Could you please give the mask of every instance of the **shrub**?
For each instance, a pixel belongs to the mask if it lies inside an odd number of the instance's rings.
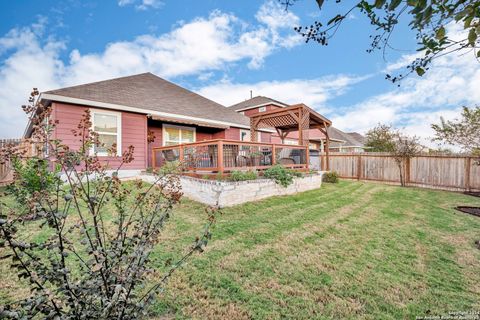
[[[55,171],[50,171],[48,161],[42,159],[34,158],[22,160],[18,158],[12,158],[12,166],[15,177],[14,178],[14,182],[7,186],[7,193],[12,195],[19,204],[24,206],[28,204],[37,193],[43,190],[52,191],[55,187],[58,178]]]
[[[211,238],[210,228],[214,222],[215,210],[207,210],[208,220],[201,236],[197,237],[181,259],[174,263],[165,260],[167,270],[165,274],[155,277],[159,270],[155,270],[150,263],[152,249],[160,240],[161,231],[172,215],[172,210],[179,201],[182,195],[180,182],[173,163],[159,171],[152,185],[137,181],[134,185],[122,183],[118,178],[118,171],[123,165],[132,162],[134,149],[131,145],[119,159],[120,165],[112,175],[108,174],[109,166],[90,153],[91,146],[100,144],[95,133],[91,129],[90,112],[86,111],[79,125],[72,132],[82,145],[78,151],[71,151],[59,141],[50,141],[46,125],[50,110],[38,104],[26,108],[34,124],[34,139],[43,145],[48,143],[50,151],[66,180],[66,184],[60,178],[53,178],[41,159],[33,158],[15,166],[15,184],[21,184],[20,177],[26,176],[33,195],[23,207],[38,216],[39,223],[29,223],[16,212],[16,208],[0,202],[0,246],[2,250],[1,263],[8,263],[20,279],[25,279],[30,288],[29,297],[0,306],[0,319],[139,319],[147,317],[148,307],[164,289],[165,284],[175,270],[196,252],[202,252]],[[0,148],[0,160],[6,162],[24,161],[25,152],[11,152]],[[32,228],[40,228],[47,236],[43,239],[32,240]],[[38,92],[34,90],[31,100],[32,104]],[[112,145],[110,154],[116,154]]]
[[[258,177],[258,175],[256,171],[252,170],[247,170],[249,171],[232,171],[230,175],[230,180],[233,181],[237,181],[256,180]]]
[[[334,171],[330,171],[325,173],[324,174],[322,178],[323,182],[330,183],[338,183],[339,179],[338,173]]]
[[[293,183],[293,178],[296,177],[302,177],[303,173],[294,170],[288,169],[280,165],[275,165],[265,170],[264,175],[265,178],[271,179],[275,180],[276,183],[281,185],[284,187],[286,187]]]

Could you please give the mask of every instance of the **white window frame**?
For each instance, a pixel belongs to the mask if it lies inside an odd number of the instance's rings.
[[[258,112],[266,112],[266,106],[263,106],[258,108]]]
[[[117,156],[122,156],[122,112],[116,112],[107,110],[95,109],[90,109],[91,116],[92,122],[92,131],[96,132],[100,134],[109,135],[116,135],[117,137],[116,142]],[[117,122],[117,133],[103,132],[98,132],[94,130],[95,126],[95,114],[106,115],[111,115],[116,116]],[[108,152],[97,152],[97,156],[109,156]],[[95,146],[92,146],[91,153],[94,154],[95,152]]]
[[[183,130],[181,129],[193,131],[193,142],[196,142],[196,129],[195,127],[185,126],[175,125],[167,124],[163,124],[162,127],[162,145],[165,146],[167,141],[166,138],[166,130],[163,129],[168,128],[178,129]],[[182,144],[182,134],[180,130],[180,144]]]

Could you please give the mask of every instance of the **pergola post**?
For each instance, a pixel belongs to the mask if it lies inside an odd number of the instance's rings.
[[[325,146],[326,158],[326,171],[329,171],[330,169],[330,160],[329,156],[330,140],[328,132],[327,127],[328,126],[324,125],[325,130],[326,142]]]
[[[303,107],[302,106],[299,110],[299,127],[301,135],[299,135],[299,137],[303,146],[309,146],[309,139],[310,119],[310,112]]]
[[[251,142],[257,142],[258,140],[257,134],[258,132],[258,123],[259,121],[253,118],[250,118],[250,128]]]

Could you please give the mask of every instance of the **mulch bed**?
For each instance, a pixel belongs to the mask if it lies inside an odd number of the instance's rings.
[[[480,217],[480,207],[461,206],[458,206],[457,205],[456,210],[473,215],[479,217]]]
[[[480,197],[480,192],[464,192],[464,194],[477,197]]]

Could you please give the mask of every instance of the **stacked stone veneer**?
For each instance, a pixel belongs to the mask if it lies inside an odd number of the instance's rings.
[[[184,196],[191,199],[205,204],[222,207],[231,206],[274,196],[294,194],[300,192],[320,188],[322,183],[322,173],[318,173],[298,178],[294,178],[294,182],[286,188],[269,179],[261,179],[246,181],[236,182],[207,180],[183,176],[181,178],[182,189]],[[147,182],[153,182],[153,176],[144,175],[140,177]]]

